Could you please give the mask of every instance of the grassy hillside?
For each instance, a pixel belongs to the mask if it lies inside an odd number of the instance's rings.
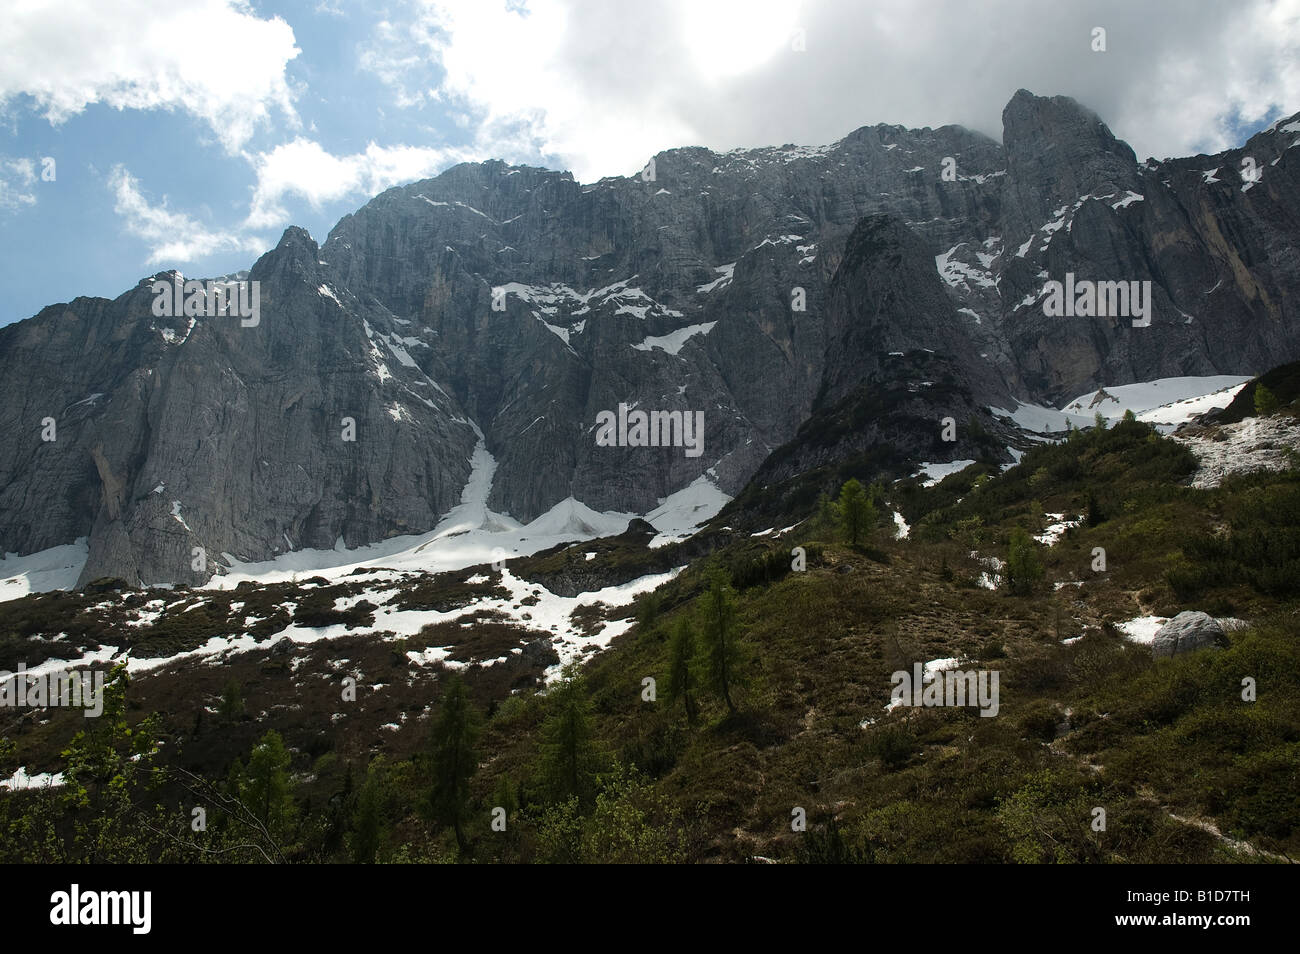
[[[649,621],[592,664],[586,677],[595,741],[606,761],[642,770],[671,841],[689,858],[898,861],[1201,861],[1251,856],[1208,830],[1209,824],[1275,853],[1296,853],[1300,719],[1293,703],[1299,685],[1294,596],[1300,589],[1294,542],[1300,482],[1294,474],[1240,478],[1215,491],[1196,491],[1176,485],[1195,468],[1188,451],[1134,422],[1107,431],[1079,433],[1063,444],[1035,449],[1005,475],[989,479],[974,467],[932,488],[899,488],[898,499],[915,526],[909,540],[891,542],[883,518],[870,547],[853,548],[817,533],[822,555],[805,571],[742,589],[738,599],[750,676],[735,716],[706,694],[698,725],[689,726],[680,707],[642,701],[642,678],[666,679],[669,636],[678,617],[695,613],[708,562],[728,562],[722,551],[662,589],[676,608]],[[981,718],[975,709],[899,709],[887,714],[891,671],[945,656],[961,658],[963,668],[999,669],[1002,705],[996,718]],[[1184,608],[1245,617],[1255,625],[1232,634],[1231,649],[1158,661],[1118,635],[1113,624],[1148,611],[1170,616]],[[1039,547],[1045,581],[1025,597],[977,586],[984,556],[1004,556],[1012,528],[1043,531],[1049,512],[1081,519],[1053,548]],[[484,745],[495,754],[477,781],[484,800],[502,777],[527,783],[547,703],[538,699],[497,713]],[[522,841],[543,858],[552,839],[546,812],[523,825]],[[811,542],[796,532],[769,549],[776,563],[788,562],[790,545]],[[1250,675],[1260,688],[1257,702],[1241,701],[1241,680]],[[790,831],[794,808],[804,808],[810,831]],[[1106,549],[1106,573],[1092,573],[1095,546]],[[1091,830],[1093,808],[1106,809],[1106,832]],[[498,846],[486,835],[480,849],[496,858]],[[1080,581],[1054,590],[1049,581]]]
[[[422,861],[1184,862],[1286,860],[1300,853],[1300,473],[1239,476],[1210,491],[1182,485],[1196,465],[1188,450],[1135,421],[1029,450],[1020,464],[999,475],[978,464],[928,489],[911,480],[888,488],[867,539],[850,546],[834,524],[813,513],[783,536],[732,538],[636,605],[637,624],[585,667],[544,692],[464,677],[479,718],[459,840],[431,796],[440,763],[427,739],[443,710],[407,724],[377,751],[364,733],[311,751],[290,741],[276,771],[254,769],[276,752],[260,733],[279,724],[273,712],[240,729],[245,755],[204,770],[222,793],[263,795],[282,776],[285,812],[269,835],[292,859]],[[990,718],[974,707],[888,709],[892,672],[954,657],[961,669],[998,671],[1000,709]],[[1229,633],[1230,647],[1157,660],[1116,626],[1139,615],[1169,616],[1189,608],[1247,621]],[[189,845],[160,835],[137,849],[144,854],[194,860],[200,849],[238,843],[234,821],[198,837],[184,830],[193,796],[172,775],[156,791],[134,790],[134,811],[157,812],[159,831],[180,831]],[[729,661],[734,712],[707,683],[710,667],[703,642],[720,604],[710,596],[716,570],[731,580],[736,626]],[[67,836],[65,796],[51,791],[0,799],[13,847],[45,831]],[[675,644],[684,624],[695,633],[693,718],[672,692]],[[1012,537],[1041,534],[1053,524],[1071,524],[1051,546],[1033,542],[1009,574]],[[556,550],[537,559],[534,571],[556,579],[577,564]],[[442,672],[417,690],[438,703],[453,680]],[[610,546],[617,561],[637,564],[632,537]],[[894,508],[912,527],[907,539],[893,539]],[[793,547],[804,547],[805,569],[791,569]],[[504,809],[505,831],[492,829],[495,807]],[[1242,700],[1247,678],[1256,686],[1256,701]],[[221,858],[260,860],[247,848]],[[177,720],[173,698],[159,718]],[[126,720],[139,726],[147,705]]]

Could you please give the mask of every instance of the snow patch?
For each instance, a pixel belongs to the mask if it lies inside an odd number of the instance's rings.
[[[660,500],[660,505],[644,517],[660,532],[649,544],[653,549],[691,536],[699,525],[713,518],[732,498],[724,493],[705,475],[701,475],[686,487]]]
[[[636,350],[647,351],[658,349],[673,355],[677,355],[687,340],[696,334],[707,335],[718,322],[713,322],[691,325],[662,336],[648,336],[641,342],[630,346]]]
[[[972,460],[956,460],[951,462],[927,463],[921,463],[919,473],[925,473],[928,479],[923,482],[922,486],[927,487],[934,486],[951,474],[957,473],[976,462]]]
[[[73,589],[84,567],[88,556],[88,537],[80,537],[73,542],[23,556],[10,552],[0,558],[0,602],[20,598],[28,594]]]
[[[48,773],[41,773],[34,775],[28,775],[25,767],[20,766],[8,780],[0,780],[0,789],[13,791],[30,789],[59,787],[65,784],[64,774],[61,772],[52,774]]]
[[[707,293],[727,287],[732,281],[734,277],[734,271],[736,263],[732,263],[716,267],[715,266],[714,271],[720,274],[720,277],[707,284],[697,286],[697,293]]]
[[[1150,617],[1138,617],[1115,625],[1124,638],[1132,642],[1142,645],[1150,645],[1161,626],[1168,621],[1165,617],[1148,616]]]
[[[1042,533],[1034,536],[1035,541],[1050,547],[1058,542],[1067,530],[1078,525],[1081,520],[1064,520],[1065,513],[1049,513],[1045,515],[1053,521]]]
[[[1226,407],[1237,393],[1251,378],[1243,376],[1215,375],[1164,378],[1147,382],[1106,387],[1080,396],[1060,408],[1063,413],[1091,418],[1099,411],[1107,419],[1120,419],[1127,410],[1133,410],[1138,419],[1148,423],[1170,426],[1182,423],[1215,407]]]

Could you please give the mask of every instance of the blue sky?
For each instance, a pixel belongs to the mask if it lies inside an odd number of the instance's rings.
[[[284,85],[292,92],[294,117],[276,110],[232,151],[221,143],[220,116],[209,117],[163,101],[150,108],[118,108],[105,101],[91,103],[62,122],[50,123],[41,104],[28,92],[12,96],[4,111],[6,126],[0,130],[0,158],[32,162],[33,182],[24,168],[6,170],[12,187],[31,200],[0,205],[0,324],[29,316],[44,305],[82,295],[115,297],[141,277],[170,266],[193,274],[214,275],[246,268],[292,223],[306,227],[320,241],[340,217],[392,182],[380,177],[317,199],[291,194],[283,217],[268,217],[245,228],[258,178],[255,157],[305,138],[333,156],[363,155],[369,144],[422,147],[398,182],[438,172],[458,159],[439,152],[472,147],[473,130],[455,123],[446,110],[397,107],[392,89],[361,63],[372,22],[354,7],[329,7],[310,1],[258,3],[247,8],[256,20],[280,19],[291,26],[294,55],[283,63]],[[227,239],[169,251],[167,237],[132,222],[132,213],[119,194],[126,184],[146,205],[176,215],[182,243],[187,219],[204,231]],[[516,158],[538,163],[558,158],[526,149]],[[54,158],[54,182],[42,179],[44,157]],[[438,63],[428,63],[431,78],[443,72]]]
[[[1206,153],[1238,144],[1277,117],[1300,109],[1300,0],[1096,2],[1058,10],[1025,0],[839,2],[831,0],[387,0],[365,4],[351,0],[29,0],[7,15],[0,41],[0,325],[79,295],[114,297],[147,275],[173,266],[198,277],[245,269],[293,223],[322,240],[339,218],[389,186],[435,174],[458,161],[498,158],[572,170],[581,181],[635,172],[653,152],[678,145],[737,146],[832,142],[864,123],[963,124],[998,137],[1001,108],[1016,88],[1073,95],[1093,108],[1143,157]],[[1107,29],[1107,51],[1089,49],[1096,25]],[[54,158],[54,181],[42,179],[43,158]]]

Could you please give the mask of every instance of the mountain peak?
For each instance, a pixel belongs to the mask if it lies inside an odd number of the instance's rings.
[[[1116,137],[1096,113],[1069,96],[1042,97],[1022,88],[1015,93],[1003,111],[1004,145],[1011,157],[1044,144],[1070,153],[1072,142],[1081,151],[1114,156],[1120,162],[1131,164],[1136,162],[1136,157],[1130,145]]]
[[[318,245],[307,230],[298,226],[289,226],[284,232],[275,249],[280,250],[287,250],[295,248],[302,248],[308,250],[314,255],[318,250]]]
[[[1097,114],[1068,96],[1041,97],[1021,88],[1011,99],[1003,111],[1003,140],[1013,197],[1013,235],[1026,234],[1054,217],[1056,209],[1076,203],[1082,196],[1122,194],[1127,189],[1138,193],[1141,176],[1133,149],[1116,137]]]

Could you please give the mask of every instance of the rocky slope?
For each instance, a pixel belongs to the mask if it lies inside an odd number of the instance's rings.
[[[261,319],[154,317],[149,279],[114,300],[79,298],[0,331],[0,552],[30,553],[88,536],[84,581],[111,574],[132,582],[200,581],[224,563],[267,559],[289,548],[350,546],[430,529],[459,501],[479,439],[497,461],[488,507],[526,522],[571,497],[596,510],[642,513],[703,475],[735,496],[779,446],[793,445],[770,464],[784,477],[852,453],[935,460],[976,456],[970,442],[932,447],[942,415],[964,422],[1020,399],[1056,403],[1092,388],[1171,375],[1254,373],[1300,353],[1297,324],[1300,122],[1294,116],[1222,155],[1142,163],[1097,117],[1073,101],[1018,92],[1005,109],[1003,144],[960,128],[863,127],[832,146],[661,152],[643,174],[580,185],[568,174],[495,162],[458,165],[436,178],[387,191],[339,222],[322,246],[294,228],[250,270],[261,294]],[[1152,282],[1152,325],[1136,329],[1127,317],[1049,318],[1043,314],[1044,285],[1072,273],[1080,280]],[[598,447],[593,435],[597,414],[620,407],[704,412],[704,453],[692,458],[679,447]],[[874,410],[887,394],[903,414],[892,426],[875,426]],[[838,415],[837,436],[827,444],[822,423]],[[55,419],[57,440],[41,440],[46,418]]]

